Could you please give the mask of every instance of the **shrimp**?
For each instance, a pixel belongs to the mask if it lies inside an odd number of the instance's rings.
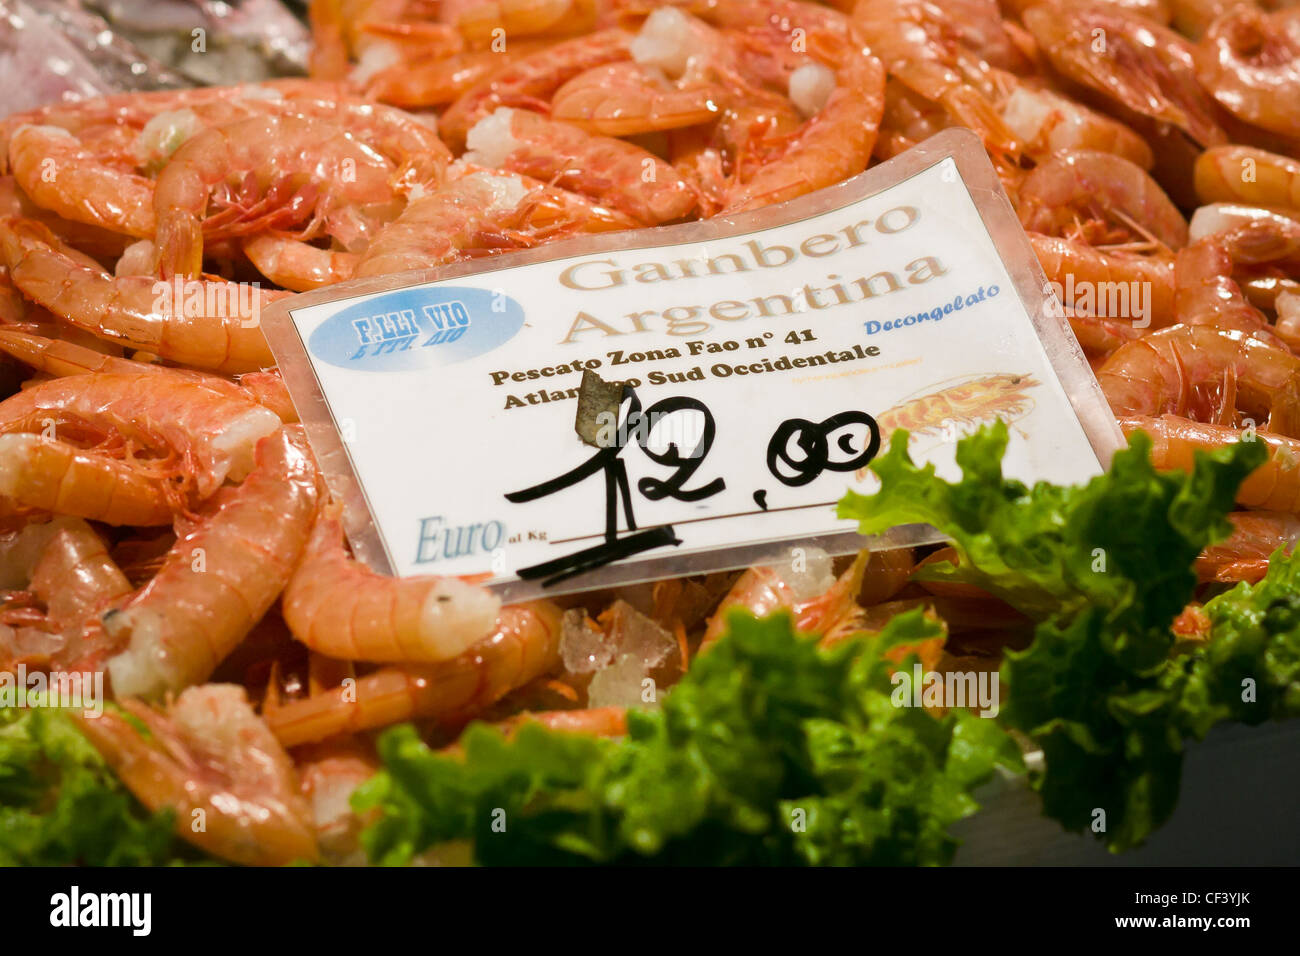
[[[207,129],[189,139],[174,153],[156,181],[154,200],[157,219],[156,243],[162,275],[195,278],[201,273],[204,239],[262,228],[263,216],[250,219],[242,210],[233,218],[222,213],[203,222],[203,214],[215,189],[263,170],[275,171],[268,184],[271,190],[297,176],[307,178],[305,189],[314,194],[314,218],[345,245],[364,243],[381,222],[395,214],[394,167],[384,156],[347,135],[342,128],[323,120],[292,115],[256,116]]]
[[[1196,72],[1200,82],[1223,107],[1245,122],[1287,137],[1300,137],[1300,10],[1290,9],[1267,14],[1251,6],[1233,8],[1211,24],[1195,51]]]
[[[1098,382],[1116,416],[1155,416],[1169,414],[1196,417],[1226,425],[1238,425],[1237,410],[1259,422],[1268,415],[1274,395],[1300,374],[1300,357],[1240,332],[1199,326],[1178,325],[1152,333],[1117,349],[1097,373]]]
[[[356,679],[346,690],[337,688],[296,701],[264,707],[266,723],[286,747],[376,728],[406,719],[432,718],[448,724],[466,720],[509,693],[557,667],[560,661],[559,647],[561,610],[546,601],[501,607],[492,632],[456,658],[431,664],[409,664],[383,667]]]
[[[1257,206],[1274,206],[1300,211],[1300,160],[1247,146],[1225,145],[1207,149],[1197,159],[1194,170],[1196,194],[1202,203],[1237,202]]]
[[[871,553],[864,550],[838,578],[832,576],[829,556],[817,549],[805,549],[804,559],[813,569],[787,571],[778,565],[750,567],[739,577],[708,622],[698,653],[704,653],[729,631],[728,611],[741,607],[757,616],[765,616],[782,609],[790,611],[797,630],[827,635],[836,634],[859,610],[856,597],[862,588]],[[792,580],[794,574],[802,574],[804,578]]]
[[[1156,240],[1171,249],[1177,250],[1187,243],[1187,221],[1157,183],[1140,166],[1115,154],[1091,150],[1060,152],[1031,171],[1024,180],[1019,193],[1019,216],[1026,230],[1047,234],[1065,233],[1068,238],[1082,238],[1096,245],[1111,239],[1118,223],[1121,241],[1130,233]]]
[[[887,437],[900,428],[909,430],[911,437],[942,434],[949,428],[1000,419],[1009,422],[1026,416],[1035,405],[1026,392],[1040,384],[1030,374],[996,373],[947,384],[920,397],[910,399],[883,412],[875,417],[881,436]],[[870,472],[865,465],[854,474],[860,481]]]
[[[108,434],[118,433],[147,447],[167,447],[175,451],[183,461],[200,499],[207,497],[228,478],[239,480],[252,471],[256,442],[281,428],[280,420],[272,411],[243,398],[226,397],[191,382],[155,374],[123,375],[102,373],[70,376],[42,382],[0,402],[0,433],[41,431],[51,425],[84,424]]]
[[[0,515],[7,505],[79,517],[114,525],[145,526],[170,524],[173,517],[167,490],[163,483],[134,464],[83,451],[57,440],[30,434],[2,434],[0,438]]]
[[[1252,265],[1281,261],[1293,267],[1300,262],[1300,223],[1280,215],[1253,220],[1204,237],[1179,252],[1175,267],[1176,289],[1176,309],[1179,320],[1190,325],[1212,325],[1219,328],[1271,335],[1266,318],[1247,298],[1232,277],[1233,263]]]
[[[46,617],[52,627],[63,632],[78,632],[85,621],[112,602],[126,596],[132,590],[131,585],[110,557],[100,536],[84,521],[76,520],[61,527],[50,540],[32,572],[30,589],[46,606]]]
[[[325,744],[303,748],[305,753],[294,754],[302,793],[310,808],[310,817],[322,855],[329,862],[345,865],[361,865],[367,862],[359,840],[363,821],[351,807],[350,798],[357,788],[368,780],[379,770],[379,761],[370,748],[353,739],[344,737]]]
[[[589,132],[610,136],[623,136],[683,128],[716,120],[728,98],[723,87],[707,82],[676,82],[665,77],[655,68],[628,60],[595,67],[576,76],[557,90],[550,104],[553,117]]]
[[[599,231],[634,227],[635,221],[613,210],[603,208],[564,191],[528,182],[517,175],[475,170],[455,178],[440,189],[412,201],[398,218],[384,228],[360,259],[355,276],[386,275],[435,266],[479,250],[502,251],[530,244],[539,231],[548,228]]]
[[[445,0],[441,14],[471,45],[485,45],[498,36],[532,36],[550,33],[580,33],[591,29],[596,23],[599,6],[595,0]]]
[[[319,518],[299,564],[287,584],[282,601],[282,615],[295,637],[313,650],[334,658],[388,662],[439,662],[458,656],[489,633],[500,609],[500,600],[484,589],[452,577],[391,578],[373,573],[344,552],[342,528],[336,515],[326,512]]]
[[[552,121],[531,112],[502,107],[475,125],[469,133],[464,161],[521,174],[579,193],[626,214],[648,226],[686,217],[696,207],[696,199],[686,181],[667,163],[638,146],[613,138],[588,134],[575,127]]]
[[[1227,11],[1242,8],[1256,9],[1256,0],[1171,0],[1170,20],[1176,31],[1193,40],[1199,40],[1210,25]]]
[[[968,127],[980,135],[991,154],[1015,158],[1022,146],[1002,119],[992,101],[993,89],[989,64],[963,41],[968,39],[940,5],[929,0],[863,0],[854,8],[852,23],[857,35],[884,64],[890,75],[918,95],[942,106],[957,124]]]
[[[145,177],[108,166],[72,134],[60,127],[48,126],[19,126],[9,138],[9,160],[16,182],[35,203],[67,219],[138,237],[151,236],[154,231],[154,183]]]
[[[668,135],[668,155],[677,173],[689,183],[697,198],[700,216],[710,218],[722,208],[728,183],[724,167],[725,158],[722,150],[715,141],[714,130],[710,125],[700,125],[671,131]]]
[[[1194,468],[1195,452],[1209,451],[1243,440],[1242,432],[1233,426],[1196,422],[1174,415],[1159,416],[1118,416],[1119,425],[1127,436],[1140,429],[1153,439],[1151,461],[1160,470],[1180,470],[1189,472]],[[1300,514],[1300,439],[1258,431],[1250,439],[1263,442],[1268,455],[1267,460],[1246,478],[1238,490],[1236,500],[1244,507],[1286,512],[1292,514]]]
[[[860,55],[852,56],[837,72],[837,85],[823,108],[794,133],[781,142],[778,154],[728,191],[725,213],[742,212],[789,200],[848,178],[866,169],[872,153],[884,106],[885,71],[880,61],[863,50]]]
[[[1169,29],[1113,6],[1070,0],[1048,0],[1027,9],[1023,15],[1024,22],[1055,69],[1070,80],[1135,114],[1177,127],[1202,148],[1225,142],[1227,137],[1216,118],[1213,102],[1200,86],[1196,76],[1192,44]]]
[[[150,810],[173,809],[176,835],[218,857],[244,865],[280,865],[317,859],[318,851],[309,812],[288,754],[249,705],[242,687],[216,684],[185,689],[164,713],[128,699],[121,706],[148,730],[144,737],[126,716],[110,709],[97,718],[76,717],[80,729],[130,791]]]
[[[228,397],[251,400],[274,411],[284,424],[297,423],[297,415],[280,376],[274,372],[252,372],[242,375],[238,383],[217,375],[107,355],[71,341],[46,338],[17,329],[0,327],[0,351],[51,377],[96,373],[107,373],[123,375],[152,374],[168,376],[198,385]]]
[[[1237,512],[1227,515],[1234,529],[1228,538],[1206,548],[1196,560],[1196,572],[1200,580],[1218,582],[1259,581],[1268,570],[1269,559],[1278,548],[1286,548],[1289,552],[1300,539],[1300,516],[1279,512]]]
[[[998,103],[998,114],[1023,147],[1024,154],[1042,163],[1060,150],[1079,151],[1087,150],[1115,154],[1146,170],[1151,170],[1154,155],[1145,140],[1125,124],[1052,91],[1016,82],[1007,96]]]
[[[562,42],[525,56],[480,82],[457,99],[440,118],[440,130],[443,140],[454,149],[461,150],[470,127],[500,106],[534,108],[545,103],[568,81],[589,69],[629,58],[632,35],[623,30],[612,29]]]
[[[286,294],[213,279],[164,284],[145,276],[112,277],[59,241],[47,228],[31,220],[0,219],[0,247],[14,283],[24,294],[73,325],[104,340],[147,351],[168,360],[215,371],[242,372],[258,370],[274,364],[274,358],[257,323],[261,308]]]
[[[283,428],[258,444],[256,467],[236,490],[217,496],[203,508],[198,525],[178,538],[156,576],[124,605],[103,615],[103,627],[113,639],[126,643],[126,648],[105,664],[115,693],[120,696],[154,697],[204,681],[259,620],[286,585],[310,534],[317,503],[317,471],[291,431]]]
[[[492,49],[464,51],[442,59],[421,58],[413,62],[400,62],[379,70],[362,81],[366,97],[406,108],[443,106],[452,103],[472,88],[487,81],[519,60],[540,50],[545,43],[514,41],[503,50]]]
[[[1119,289],[1147,290],[1149,313],[1139,316],[1130,296],[1128,310],[1124,309],[1122,296],[1118,298],[1116,315],[1110,315],[1109,303],[1102,309],[1103,296],[1095,295],[1089,312],[1103,314],[1109,318],[1138,319],[1157,328],[1174,323],[1175,307],[1175,259],[1167,249],[1157,250],[1153,255],[1143,255],[1121,250],[1100,250],[1081,240],[1067,239],[1030,232],[1029,237],[1033,250],[1050,283],[1063,297],[1067,290],[1078,290],[1081,297],[1092,291]],[[1080,308],[1081,300],[1062,302],[1068,308]]]
[[[278,285],[298,292],[311,290],[351,278],[360,259],[358,254],[345,251],[320,248],[282,234],[264,233],[244,239],[242,246],[243,252],[263,276]]]

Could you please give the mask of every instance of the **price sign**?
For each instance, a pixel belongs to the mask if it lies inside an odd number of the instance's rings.
[[[849,487],[868,492],[875,482],[867,467],[897,427],[909,430],[911,454],[955,478],[955,441],[983,423],[1002,418],[1012,429],[1005,470],[1023,480],[1079,481],[1101,470],[1119,434],[977,140],[951,130],[892,162],[802,200],[736,218],[581,239],[420,274],[336,286],[275,305],[266,328],[333,491],[345,501],[353,549],[375,567],[399,574],[484,574],[509,599],[744,565],[796,542],[813,542],[841,554],[864,544],[833,506]],[[935,540],[934,532],[912,527],[893,536],[898,543]],[[595,403],[578,434],[577,406]]]

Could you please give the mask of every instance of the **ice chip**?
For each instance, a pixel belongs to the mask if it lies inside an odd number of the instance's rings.
[[[572,609],[565,612],[562,618],[560,649],[562,660],[566,670],[574,674],[591,672],[605,667],[613,661],[615,647],[602,631],[589,625],[585,612],[580,609]]]
[[[835,582],[831,556],[821,548],[809,546],[792,548],[784,561],[771,565],[791,590],[794,600],[798,603],[809,601],[825,593]]]
[[[588,689],[588,707],[593,708],[612,707],[650,709],[658,708],[658,694],[654,687],[645,683],[649,679],[645,667],[635,654],[624,653],[611,665],[598,671],[592,679]]]
[[[599,619],[609,635],[610,641],[620,658],[630,656],[640,663],[643,670],[648,671],[662,664],[670,655],[678,650],[678,645],[672,634],[653,620],[622,599],[617,599]]]

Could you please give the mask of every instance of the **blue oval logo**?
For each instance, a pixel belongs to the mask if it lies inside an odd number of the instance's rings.
[[[308,348],[318,359],[341,368],[370,371],[401,371],[445,366],[486,353],[512,338],[524,324],[524,311],[517,301],[499,292],[466,287],[408,288],[349,306],[325,321],[308,337]]]

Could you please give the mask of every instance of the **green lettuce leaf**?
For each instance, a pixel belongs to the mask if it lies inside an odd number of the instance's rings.
[[[950,483],[910,461],[906,433],[895,433],[888,453],[871,465],[883,484],[876,495],[847,494],[838,514],[858,519],[863,534],[879,533],[901,523],[929,523],[953,540],[959,566],[943,565],[932,576],[975,584],[1039,620],[1033,644],[1022,652],[1007,652],[1001,674],[1007,701],[1000,716],[1005,725],[1028,734],[1044,749],[1045,771],[1037,780],[1046,813],[1071,830],[1093,829],[1115,850],[1138,844],[1172,813],[1179,789],[1183,743],[1191,721],[1187,699],[1195,680],[1174,681],[1172,621],[1192,597],[1196,583],[1193,564],[1201,549],[1231,531],[1227,519],[1238,485],[1265,457],[1261,442],[1244,442],[1197,457],[1192,473],[1159,473],[1151,466],[1147,435],[1134,434],[1129,448],[1117,452],[1109,471],[1080,486],[1026,485],[1004,477],[1000,466],[1008,435],[1002,422],[958,443],[962,480]],[[1201,682],[1224,679],[1218,658],[1195,673]]]
[[[659,711],[629,713],[629,735],[621,741],[596,740],[526,725],[509,742],[493,727],[474,725],[463,735],[463,757],[430,752],[409,727],[390,730],[379,741],[384,770],[353,798],[356,808],[380,812],[363,837],[372,859],[398,864],[443,841],[472,839],[478,863],[532,863],[849,864],[934,864],[947,862],[957,846],[947,827],[978,808],[970,792],[993,775],[996,766],[1021,769],[1019,749],[995,721],[958,710],[939,720],[919,707],[895,706],[887,649],[939,636],[939,626],[916,612],[897,617],[879,636],[850,639],[827,651],[794,631],[788,614],[761,620],[736,612],[729,618],[730,632],[664,697]]]
[[[63,711],[42,707],[0,707],[0,865],[94,865],[157,865],[195,860],[197,856],[174,837],[170,813],[148,814],[121,784]]]

